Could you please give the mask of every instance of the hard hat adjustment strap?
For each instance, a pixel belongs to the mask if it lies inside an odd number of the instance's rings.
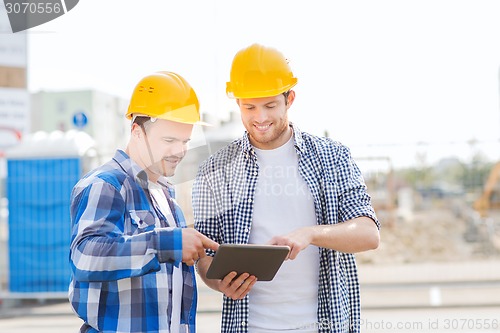
[[[154,159],[150,146],[149,141],[149,137],[148,139],[147,134],[143,123],[142,123],[139,125],[142,130],[144,134],[145,140],[147,147],[150,158],[152,164],[154,164]]]

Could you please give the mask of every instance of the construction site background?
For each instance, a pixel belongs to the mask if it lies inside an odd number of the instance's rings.
[[[500,206],[495,203],[498,196],[498,169],[495,162],[482,153],[480,147],[476,146],[475,152],[468,161],[454,156],[445,156],[434,163],[428,163],[422,157],[411,167],[394,167],[390,156],[362,156],[353,154],[364,176],[374,207],[381,222],[381,244],[377,250],[357,254],[359,265],[364,306],[370,308],[468,306],[500,306],[496,296],[500,290]],[[0,205],[0,312],[31,302],[67,301],[66,290],[56,275],[57,287],[44,285],[42,291],[14,290],[13,286],[21,281],[11,281],[11,263],[13,244],[10,240],[9,230],[16,230],[16,243],[25,242],[23,236],[34,232],[28,228],[9,228],[8,194],[6,190],[9,174],[2,181]],[[199,162],[227,143],[228,133],[242,133],[235,123],[239,119],[235,118],[206,132],[204,143],[191,148],[173,180],[177,188],[177,199],[185,212],[187,221],[192,223],[191,196],[191,187]],[[86,148],[80,155],[81,174],[110,157],[103,154],[98,154],[85,134]],[[220,295],[208,290],[200,280],[200,311],[208,313],[219,313],[221,302]],[[50,284],[50,273],[20,266],[16,261],[15,265],[29,275],[25,282],[30,283],[32,277],[49,276]],[[78,135],[58,132],[45,135],[31,136],[30,140],[68,137],[75,139]],[[4,163],[10,159],[19,160],[19,154],[30,154],[30,150],[25,147],[17,154],[6,154],[0,162]],[[51,225],[55,233],[70,229],[67,221],[62,225]],[[43,155],[25,159],[30,162],[54,158]],[[43,144],[37,143],[34,150],[40,154],[40,146],[55,146],[61,148],[62,144]],[[43,249],[50,264],[52,253],[46,243]],[[67,258],[64,246],[62,256],[60,247],[54,256]],[[53,174],[55,179],[64,178],[63,172]],[[46,179],[48,192],[54,180]],[[39,204],[47,198],[40,196]],[[63,272],[64,280],[69,272]]]

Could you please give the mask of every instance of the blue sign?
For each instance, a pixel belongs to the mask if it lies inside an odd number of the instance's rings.
[[[73,124],[78,128],[82,128],[86,126],[88,122],[88,119],[85,113],[83,112],[78,112],[74,114],[73,119]]]

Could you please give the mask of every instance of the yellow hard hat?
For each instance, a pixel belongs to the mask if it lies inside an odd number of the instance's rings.
[[[145,77],[136,85],[132,95],[126,117],[131,120],[133,116],[144,116],[168,120],[182,123],[208,125],[200,121],[199,103],[195,91],[183,77],[173,72],[159,71]]]
[[[226,85],[226,92],[229,98],[256,98],[276,96],[287,91],[297,84],[297,79],[293,74],[287,60],[282,53],[275,49],[258,44],[254,44],[239,51],[234,57],[230,74],[230,80]]]

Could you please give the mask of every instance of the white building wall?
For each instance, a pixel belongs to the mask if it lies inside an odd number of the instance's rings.
[[[17,140],[13,130],[19,131],[23,134],[30,133],[29,106],[29,95],[27,89],[26,79],[27,59],[27,34],[13,34],[10,25],[8,17],[4,6],[0,4],[0,152],[17,143]]]
[[[90,135],[96,142],[96,148],[101,160],[107,160],[117,148],[124,148],[128,138],[128,122],[125,117],[126,108],[128,104],[127,100],[102,92],[90,90],[82,90],[80,91],[57,91],[51,92],[43,91],[31,94],[32,114],[32,132],[40,131],[51,132],[55,130],[65,131],[74,130],[80,130]],[[74,119],[84,114],[85,121]]]

